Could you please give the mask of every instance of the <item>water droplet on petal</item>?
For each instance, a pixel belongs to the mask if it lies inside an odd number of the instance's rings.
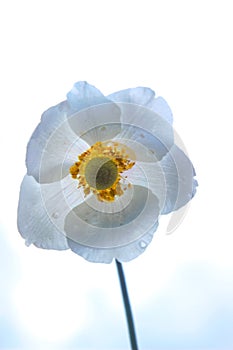
[[[33,242],[29,239],[31,238],[27,238],[25,242],[25,244],[28,248],[32,243]]]
[[[145,249],[147,247],[147,243],[146,242],[142,240],[142,241],[139,242],[140,247],[141,249]]]
[[[53,218],[56,219],[59,217],[59,213],[58,212],[54,212],[52,215]]]

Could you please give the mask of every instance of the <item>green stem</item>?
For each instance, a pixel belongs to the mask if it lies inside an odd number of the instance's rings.
[[[116,264],[120,283],[121,287],[122,296],[123,298],[126,316],[127,320],[129,335],[130,336],[131,348],[133,350],[138,350],[137,342],[134,324],[133,317],[131,309],[130,302],[127,289],[124,273],[122,264],[118,261],[116,259]]]

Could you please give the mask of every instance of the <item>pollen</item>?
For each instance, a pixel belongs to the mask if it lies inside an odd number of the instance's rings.
[[[116,196],[122,196],[126,188],[122,186],[121,181],[124,177],[124,172],[130,169],[134,166],[135,162],[131,161],[128,156],[125,147],[121,144],[117,142],[97,142],[86,151],[78,156],[78,161],[73,164],[70,168],[70,173],[73,179],[77,179],[79,183],[78,188],[82,187],[84,191],[84,195],[86,196],[92,192],[96,196],[99,201],[111,202],[115,200]]]

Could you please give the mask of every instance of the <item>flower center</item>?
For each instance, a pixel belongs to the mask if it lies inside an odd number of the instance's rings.
[[[116,142],[98,142],[86,151],[78,156],[78,162],[75,162],[70,168],[70,173],[73,178],[79,181],[79,187],[83,187],[85,196],[92,192],[95,194],[100,201],[114,201],[115,196],[121,196],[124,192],[125,188],[122,187],[121,181],[123,177],[123,172],[130,169],[135,163],[129,160],[124,146]]]
[[[104,190],[111,187],[117,179],[118,177],[118,171],[116,163],[114,161],[107,157],[98,157],[91,159],[87,164],[85,170],[85,174],[86,180],[89,186],[94,188],[98,190]]]

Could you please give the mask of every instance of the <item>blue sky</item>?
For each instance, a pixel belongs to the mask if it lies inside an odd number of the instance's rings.
[[[33,349],[54,350],[129,350],[129,345],[124,313],[115,265],[90,264],[74,253],[45,251],[32,247],[26,247],[16,228],[16,214],[20,183],[26,171],[24,163],[27,142],[38,122],[43,111],[65,99],[66,94],[77,80],[86,80],[106,94],[129,87],[149,86],[167,100],[173,111],[176,130],[181,137],[196,168],[199,187],[182,223],[172,235],[165,234],[170,217],[163,217],[152,242],[143,255],[124,266],[134,314],[140,350],[233,350],[233,301],[232,210],[231,129],[233,68],[231,2],[226,0],[220,1],[123,1],[30,1],[23,0],[19,2],[10,0],[0,6],[1,64],[0,81],[2,122],[1,133],[1,162],[0,283],[0,350],[29,350]]]

